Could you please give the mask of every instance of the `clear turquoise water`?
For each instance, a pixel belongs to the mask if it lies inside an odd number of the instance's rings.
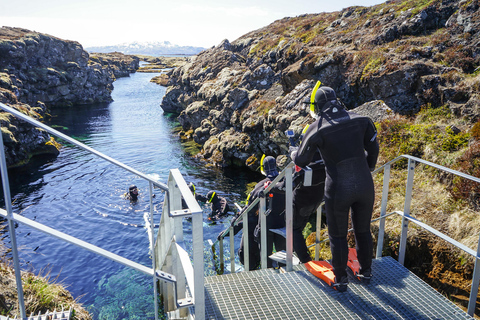
[[[38,159],[27,167],[9,172],[15,212],[53,228],[147,266],[152,266],[148,250],[149,242],[145,225],[144,214],[149,211],[148,184],[141,179],[111,164],[76,147],[65,145],[57,159]],[[185,154],[177,136],[171,132],[176,124],[173,119],[163,114],[160,103],[166,89],[148,81],[156,74],[146,73],[136,73],[127,78],[121,78],[114,83],[113,102],[109,104],[76,107],[52,110],[53,117],[49,124],[93,148],[125,164],[166,182],[170,168],[179,168],[187,181],[195,184],[198,192],[206,194],[211,189],[226,197],[232,203],[242,201],[247,182],[258,180],[258,176],[249,172],[233,169],[226,171],[208,169]],[[153,319],[153,298],[152,279],[90,252],[22,225],[16,229],[22,267],[36,272],[49,273],[51,279],[58,278],[93,314],[95,319]],[[228,223],[228,219],[215,225],[205,225],[205,256],[206,274],[214,274],[212,255],[207,239],[215,240],[217,235]],[[133,205],[122,197],[130,184],[136,184],[140,190],[140,200]],[[159,190],[155,190],[156,196],[154,217],[155,223],[159,224],[163,195]],[[184,222],[186,229],[186,241],[188,245],[190,233],[188,222]]]

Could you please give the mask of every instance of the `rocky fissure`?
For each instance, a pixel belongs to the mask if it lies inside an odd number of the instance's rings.
[[[118,53],[89,55],[78,42],[64,40],[51,36],[19,28],[1,27],[0,32],[0,101],[40,121],[49,114],[47,110],[51,107],[69,107],[78,105],[107,102],[112,101],[111,94],[113,87],[112,83],[116,78],[127,76],[139,68],[139,58]],[[58,146],[45,131],[17,119],[7,113],[1,112],[0,119],[5,146],[7,163],[9,167],[22,165],[28,162],[31,157],[37,154],[58,154]]]

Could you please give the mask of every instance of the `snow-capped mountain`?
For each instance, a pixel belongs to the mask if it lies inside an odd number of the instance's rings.
[[[185,46],[180,46],[173,44],[168,41],[164,41],[162,42],[134,42],[118,44],[119,45],[104,46],[88,47],[84,49],[90,52],[108,53],[111,52],[120,52],[126,54],[148,55],[152,56],[169,55],[184,55],[193,55],[197,54],[206,48],[201,47]]]

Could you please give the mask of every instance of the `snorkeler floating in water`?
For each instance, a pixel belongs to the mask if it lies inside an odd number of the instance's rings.
[[[139,194],[138,189],[136,185],[131,185],[128,190],[128,193],[125,193],[125,198],[133,202],[137,201],[138,199]]]

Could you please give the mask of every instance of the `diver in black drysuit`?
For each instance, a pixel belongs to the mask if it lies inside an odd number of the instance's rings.
[[[370,227],[370,223],[374,202],[374,186],[371,174],[375,167],[379,150],[375,126],[370,119],[344,109],[343,105],[337,100],[335,92],[329,87],[316,87],[315,101],[312,105],[319,119],[310,125],[298,150],[292,153],[292,158],[297,165],[301,167],[309,164],[315,153],[319,150],[325,163],[326,170],[325,200],[327,221],[332,255],[332,264],[337,284],[343,286],[340,291],[344,291],[348,282],[346,270],[348,258],[348,246],[347,239],[349,210],[351,209],[352,223],[354,229],[358,261],[360,265],[360,277],[370,280],[373,245]]]
[[[263,193],[265,189],[279,174],[277,169],[275,157],[268,156],[263,159],[261,168],[262,174],[266,175],[266,178],[257,183],[253,190],[250,193],[245,208],[248,207],[248,202],[252,202],[259,197],[266,197],[266,208],[270,211],[266,218],[267,226],[266,230],[285,228],[285,193],[274,186],[267,195]],[[248,221],[249,227],[249,270],[256,270],[260,265],[261,260],[260,249],[260,217],[258,216],[259,208],[258,204],[249,211]],[[267,255],[273,254],[273,245],[275,245],[275,250],[278,251],[286,250],[286,241],[283,236],[273,232],[267,232]],[[244,264],[244,254],[245,250],[244,237],[243,234],[238,252],[241,264]],[[234,227],[234,234],[237,234],[243,227],[243,222],[240,223]],[[273,267],[273,263],[271,259],[267,259],[267,268]],[[243,211],[238,214],[232,222],[233,226],[236,219]]]
[[[318,208],[323,200],[326,174],[325,173],[325,166],[319,151],[317,150],[314,154],[312,159],[308,166],[312,171],[313,174],[311,186],[304,186],[303,182],[304,176],[303,170],[294,174],[293,181],[296,186],[293,191],[293,248],[301,263],[305,263],[312,260],[311,259],[303,234],[303,230],[309,221],[312,214],[316,213]]]
[[[211,208],[212,212],[208,215],[208,220],[215,221],[216,221],[227,215],[230,210],[230,208],[225,198],[220,196],[214,191],[209,191],[206,196],[207,202],[207,203],[211,203]]]

